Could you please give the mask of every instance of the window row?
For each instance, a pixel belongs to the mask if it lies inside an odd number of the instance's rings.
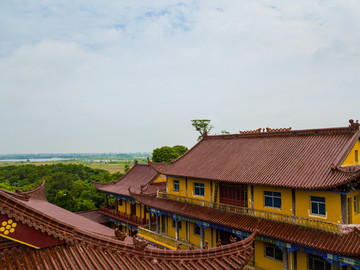
[[[281,209],[282,203],[281,192],[268,191],[264,191],[264,206],[269,207],[280,209]],[[310,204],[311,214],[315,215],[319,215],[326,216],[326,212],[325,199],[324,197],[311,196],[310,199]],[[197,196],[204,196],[205,192],[205,187],[203,183],[196,183],[195,181],[194,186],[193,194]],[[180,185],[179,180],[174,180],[173,183],[173,188],[174,192],[179,192],[180,190]],[[358,203],[355,198],[354,206],[355,210],[356,213],[358,211],[357,207],[357,203]]]
[[[311,214],[315,215],[319,215],[326,216],[326,214],[325,197],[310,196],[310,204]],[[281,209],[281,192],[264,191],[264,206],[269,207]]]
[[[194,195],[200,196],[204,196],[205,192],[205,185],[202,183],[194,183]],[[179,192],[180,190],[180,185],[179,180],[174,180],[173,183],[173,191],[175,192]]]

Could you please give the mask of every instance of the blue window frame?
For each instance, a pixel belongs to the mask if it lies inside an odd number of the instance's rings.
[[[204,196],[204,184],[200,183],[194,183],[194,194],[200,196]]]
[[[280,209],[281,207],[281,194],[280,192],[264,191],[264,202],[265,206],[269,207],[278,208]]]
[[[179,192],[179,180],[174,180],[173,183],[173,189],[175,192]]]
[[[322,197],[311,196],[311,214],[319,215],[323,215],[324,217],[326,214],[325,199],[326,198]]]

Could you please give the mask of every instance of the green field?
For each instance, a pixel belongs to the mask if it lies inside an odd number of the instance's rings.
[[[97,161],[91,160],[87,161],[79,160],[65,160],[63,161],[57,161],[35,162],[12,161],[0,161],[0,166],[21,165],[33,164],[34,165],[51,165],[59,163],[68,164],[77,164],[87,166],[94,169],[101,169],[106,170],[112,174],[118,172],[124,173],[125,165],[127,164],[131,167],[133,166],[134,162],[133,160],[121,160],[101,161]],[[139,163],[147,163],[146,159],[141,158],[143,159],[138,159]]]

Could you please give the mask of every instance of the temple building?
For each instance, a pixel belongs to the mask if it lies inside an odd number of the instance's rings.
[[[131,188],[133,192],[144,194],[152,194],[158,191],[166,188],[166,177],[156,171],[146,164],[139,164],[136,162],[134,166],[120,179],[111,183],[94,183],[96,189],[106,194],[106,206],[99,208],[99,212],[104,215],[104,218],[116,225],[120,230],[125,232],[131,236],[137,233],[139,226],[143,226],[149,222],[149,212],[147,211],[147,207],[139,203],[130,195],[129,190]]]
[[[149,245],[147,241],[134,236],[130,237],[124,233],[110,228],[88,219],[81,215],[67,211],[48,202],[45,195],[45,181],[41,186],[32,191],[23,193],[19,192],[14,193],[0,190],[0,269],[115,269],[154,269],[242,269],[253,254],[253,245],[256,235],[256,230],[246,239],[229,245],[206,249],[196,250],[162,250]]]
[[[211,135],[203,134],[203,139],[182,156],[170,163],[154,163],[149,161],[146,168],[153,170],[153,178],[147,177],[148,182],[141,182],[142,187],[123,180],[97,188],[116,198],[123,200],[125,196],[144,211],[137,216],[147,218],[136,229],[137,236],[168,249],[176,249],[180,244],[183,249],[219,247],[228,244],[234,244],[250,236],[256,223],[258,231],[254,245],[255,251],[246,269],[302,269],[317,270],[360,269],[360,164],[359,160],[360,144],[359,123],[351,120],[348,127],[302,130],[261,128],[256,130],[227,135]],[[163,188],[151,188],[158,176],[165,180]],[[122,186],[127,189],[126,193],[117,191]],[[120,207],[115,205],[115,211],[121,211]],[[135,165],[135,170],[139,170],[139,165]]]

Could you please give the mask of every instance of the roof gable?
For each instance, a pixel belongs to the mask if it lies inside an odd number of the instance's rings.
[[[342,162],[341,166],[359,166],[360,164],[359,160],[360,150],[360,140],[358,137],[357,140],[353,143],[351,148],[347,155],[346,154],[343,162]],[[356,157],[357,154],[357,159]]]
[[[109,183],[94,183],[95,187],[100,191],[126,196],[130,196],[128,189],[130,188],[135,191],[140,193],[145,191],[151,193],[162,187],[162,185],[167,184],[164,182],[156,182],[160,174],[147,164],[138,164],[136,163],[123,177],[116,181]]]

